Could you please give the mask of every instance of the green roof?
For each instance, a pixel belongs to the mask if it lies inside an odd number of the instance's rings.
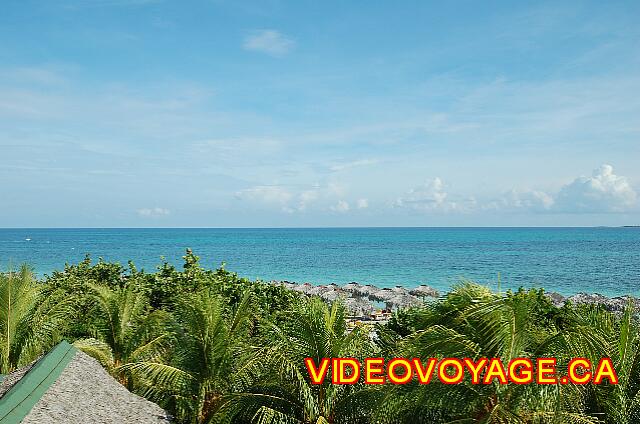
[[[23,420],[48,389],[56,380],[77,352],[77,349],[64,340],[37,362],[0,400],[0,424],[18,424]]]

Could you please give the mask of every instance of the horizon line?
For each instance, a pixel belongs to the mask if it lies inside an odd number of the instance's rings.
[[[638,228],[640,225],[611,225],[557,226],[538,226],[534,225],[512,226],[419,226],[316,226],[294,226],[290,227],[282,226],[258,226],[254,227],[248,226],[208,227],[135,227],[131,226],[119,227],[115,226],[99,227],[66,227],[62,226],[44,227],[0,227],[0,230],[45,230],[50,229],[73,230],[96,230],[119,229],[205,229],[298,229],[455,229],[453,228],[467,229],[488,228],[486,229],[511,228],[608,228]]]

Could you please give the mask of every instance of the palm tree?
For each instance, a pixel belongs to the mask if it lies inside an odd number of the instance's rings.
[[[91,308],[88,314],[90,316],[89,325],[93,337],[75,341],[75,346],[95,358],[115,377],[130,389],[133,389],[133,381],[124,370],[123,365],[142,361],[157,360],[167,351],[171,341],[170,320],[168,314],[162,311],[150,312],[148,296],[133,282],[122,288],[118,287],[111,289],[107,287],[88,283],[88,298]]]
[[[196,292],[185,295],[178,300],[174,313],[180,328],[172,361],[168,363],[153,361],[142,361],[124,366],[145,388],[144,395],[149,398],[160,402],[173,411],[181,422],[206,423],[216,414],[224,403],[225,397],[242,384],[240,380],[244,378],[250,370],[238,371],[245,347],[251,320],[250,309],[251,297],[249,292],[245,293],[235,310],[229,310],[212,289],[207,288]]]
[[[66,323],[73,312],[69,301],[58,292],[53,292],[45,296],[40,285],[34,280],[32,271],[24,264],[18,272],[0,273],[0,373],[8,373],[31,362],[46,351],[61,339],[61,333]]]
[[[359,357],[370,356],[373,347],[366,329],[359,326],[351,332],[347,332],[345,308],[337,301],[330,307],[317,297],[302,303],[296,310],[290,313],[288,324],[280,327],[274,325],[266,346],[256,350],[251,361],[245,364],[246,369],[258,364],[263,366],[264,373],[241,393],[230,396],[222,414],[226,419],[236,423],[248,422],[264,424],[269,423],[351,423],[366,422],[368,413],[372,408],[371,402],[364,394],[363,385],[332,385],[330,373],[321,385],[312,385],[303,361],[311,357],[318,365],[322,358]]]
[[[545,350],[560,332],[549,313],[553,310],[541,291],[534,290],[509,293],[505,296],[493,293],[487,288],[467,282],[455,288],[443,301],[425,307],[418,331],[400,340],[395,355],[405,357],[430,358],[452,357],[477,359],[482,358],[500,358],[504,364],[515,358],[544,356]],[[597,420],[584,415],[581,410],[580,394],[575,387],[555,385],[545,386],[532,384],[524,385],[505,384],[472,385],[469,381],[456,385],[444,385],[435,380],[427,385],[420,385],[415,382],[402,386],[386,386],[379,389],[386,396],[377,413],[380,419],[392,417],[401,422],[513,423],[575,423],[597,422]]]
[[[607,423],[628,424],[640,422],[640,327],[635,309],[630,301],[619,317],[601,307],[592,305],[581,305],[573,309],[569,317],[570,326],[556,346],[556,350],[566,352],[565,355],[588,357],[596,365],[601,357],[612,358],[614,368],[619,378],[619,383],[615,385],[608,384],[583,386],[582,394],[585,399],[586,410],[591,416],[599,417]]]

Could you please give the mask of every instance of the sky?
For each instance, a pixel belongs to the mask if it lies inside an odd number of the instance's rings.
[[[348,226],[584,226],[640,224],[640,13],[640,2],[523,2],[243,1],[99,0],[19,1],[3,1],[0,28],[0,227],[299,227]]]

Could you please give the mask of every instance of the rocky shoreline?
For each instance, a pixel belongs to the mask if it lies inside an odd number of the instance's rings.
[[[387,311],[392,311],[421,305],[425,300],[439,298],[440,294],[434,287],[423,285],[410,289],[398,285],[392,288],[382,288],[369,284],[364,285],[356,282],[352,282],[341,286],[334,283],[323,285],[315,285],[307,282],[301,283],[286,281],[271,281],[270,283],[311,296],[318,296],[329,303],[342,298],[348,311],[354,315],[369,316],[379,309],[383,309]],[[632,303],[635,309],[640,310],[640,299],[628,296],[608,297],[598,293],[590,293],[580,292],[567,297],[555,292],[545,292],[547,296],[555,306],[561,307],[568,302],[575,305],[584,304],[594,304],[601,305],[608,311],[618,313],[623,311],[627,304]]]

